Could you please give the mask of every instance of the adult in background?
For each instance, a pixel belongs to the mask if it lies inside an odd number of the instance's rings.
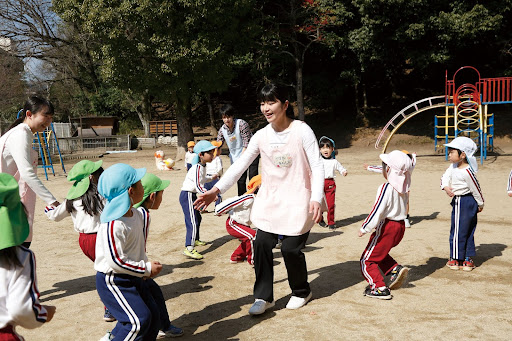
[[[29,247],[32,240],[34,212],[35,212],[36,195],[40,197],[47,205],[56,206],[61,205],[47,188],[46,188],[38,177],[36,172],[38,159],[37,153],[32,148],[33,134],[37,132],[42,132],[51,124],[54,112],[54,107],[48,100],[35,96],[28,98],[24,106],[22,116],[15,121],[9,128],[7,132],[0,138],[0,150],[1,154],[0,163],[0,172],[4,173],[8,173],[14,176],[18,182],[21,201],[26,208],[28,221],[30,226],[30,233],[22,246]]]
[[[229,156],[232,165],[242,154],[247,148],[249,142],[253,135],[251,130],[247,122],[241,119],[235,118],[235,110],[231,104],[227,104],[221,107],[220,112],[224,123],[218,132],[217,141],[226,142],[229,149]],[[246,192],[246,184],[247,174],[249,174],[249,179],[251,179],[258,174],[259,155],[244,172],[238,180],[237,182],[238,194],[240,196]]]

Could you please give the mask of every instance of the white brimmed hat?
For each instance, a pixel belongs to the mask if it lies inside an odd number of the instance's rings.
[[[477,150],[477,146],[473,140],[467,137],[461,136],[457,137],[449,143],[444,145],[445,147],[459,150],[465,153],[468,162],[471,168],[476,173],[478,169],[478,165],[476,159],[473,155]]]

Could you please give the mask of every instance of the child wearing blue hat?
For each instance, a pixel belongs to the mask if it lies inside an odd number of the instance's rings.
[[[20,200],[19,187],[15,178],[7,173],[0,173],[0,299],[0,340],[24,340],[15,330],[16,326],[32,329],[38,327],[52,319],[56,310],[55,306],[40,305],[36,279],[35,258],[33,252],[21,245],[29,234],[30,229],[25,210]]]
[[[157,261],[148,261],[145,250],[148,219],[137,209],[133,208],[133,204],[143,200],[144,192],[141,180],[146,172],[145,168],[135,169],[128,165],[120,163],[112,166],[105,170],[99,178],[98,191],[107,201],[100,216],[101,225],[98,231],[96,243],[96,257],[94,267],[97,272],[96,277],[96,285],[98,293],[102,301],[118,322],[113,331],[102,338],[108,340],[113,339],[134,340],[145,339],[152,340],[156,339],[159,329],[158,308],[151,294],[144,284],[144,278],[157,276],[163,266]]]
[[[215,147],[211,142],[204,140],[200,140],[194,147],[195,158],[192,162],[192,166],[188,171],[182,186],[179,200],[183,210],[186,228],[186,234],[185,247],[183,254],[188,257],[194,259],[202,259],[203,257],[200,253],[195,250],[195,246],[203,246],[207,244],[199,240],[199,229],[201,221],[201,215],[199,211],[193,208],[193,204],[197,197],[197,193],[204,193],[208,190],[205,188],[206,178],[206,163],[213,161]]]

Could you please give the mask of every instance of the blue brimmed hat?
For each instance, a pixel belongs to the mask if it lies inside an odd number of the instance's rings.
[[[119,163],[111,166],[103,172],[99,179],[98,186],[98,191],[107,201],[99,219],[103,223],[118,219],[124,215],[129,209],[131,205],[128,189],[134,184],[141,180],[146,172],[146,168],[135,169],[127,164]]]
[[[213,150],[216,148],[211,142],[204,140],[202,140],[195,144],[195,145],[193,150],[196,155],[192,161],[191,160],[191,164],[196,164],[200,162],[199,155],[200,153],[208,151]]]

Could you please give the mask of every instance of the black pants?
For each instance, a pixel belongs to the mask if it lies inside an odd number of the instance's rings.
[[[258,175],[258,169],[260,156],[258,156],[251,164],[248,169],[241,176],[237,182],[238,192],[238,196],[240,196],[244,194],[247,190],[246,188],[246,184],[247,174],[249,174],[249,181],[253,177],[257,175]]]
[[[254,242],[254,262],[256,278],[254,289],[254,295],[255,299],[262,299],[268,302],[274,301],[273,290],[273,281],[274,277],[273,262],[273,249],[277,243],[278,235],[260,230],[257,230]],[[292,290],[292,295],[303,298],[307,297],[311,291],[307,278],[307,267],[304,253],[301,250],[305,245],[310,232],[297,236],[283,236],[281,250],[287,271],[289,285]]]

